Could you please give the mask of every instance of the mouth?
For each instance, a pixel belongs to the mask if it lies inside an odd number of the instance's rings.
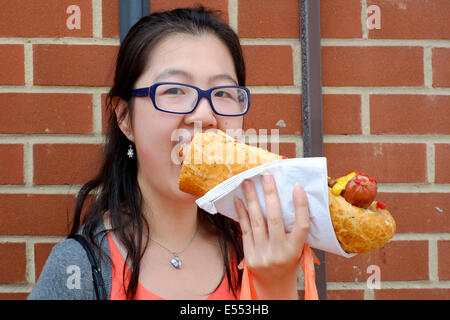
[[[180,165],[182,166],[184,161],[185,155],[186,157],[188,147],[189,147],[192,140],[194,136],[192,133],[190,136],[183,139],[179,146],[178,153],[177,153],[180,160]]]

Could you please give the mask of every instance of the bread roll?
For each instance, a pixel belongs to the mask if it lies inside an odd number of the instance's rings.
[[[270,162],[283,159],[283,157],[260,148],[240,143],[220,130],[216,132],[209,132],[196,134],[188,147],[183,152],[184,159],[179,179],[179,189],[184,192],[192,194],[200,197],[217,185],[231,177],[251,168]]]
[[[183,191],[200,197],[217,185],[235,175],[251,168],[267,163],[283,159],[284,157],[259,148],[240,143],[218,129],[217,133],[211,132],[196,134],[191,142],[183,152],[184,159],[179,179],[179,189]],[[376,200],[366,209],[361,208],[351,205],[340,195],[334,195],[329,187],[329,206],[332,223],[338,240],[343,250],[349,253],[365,253],[381,247],[391,239],[395,233],[396,223],[388,210],[380,208]]]

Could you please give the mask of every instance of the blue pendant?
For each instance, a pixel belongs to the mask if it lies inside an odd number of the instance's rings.
[[[172,258],[170,262],[171,262],[172,266],[178,269],[181,269],[182,265],[182,263],[176,255],[174,258]]]

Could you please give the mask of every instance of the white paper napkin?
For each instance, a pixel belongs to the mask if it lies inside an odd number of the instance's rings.
[[[312,247],[349,258],[355,255],[346,253],[341,247],[335,235],[329,212],[328,199],[327,166],[326,157],[315,157],[311,158],[292,158],[269,163],[250,169],[230,178],[213,188],[202,197],[196,200],[199,207],[212,214],[220,213],[238,222],[238,217],[234,208],[234,196],[241,198],[247,208],[241,185],[245,179],[250,179],[254,183],[261,207],[265,216],[265,208],[264,193],[261,183],[260,174],[267,172],[273,175],[276,182],[285,228],[287,232],[291,231],[295,222],[295,210],[292,196],[294,186],[298,181],[303,187],[307,196],[310,214],[310,230],[306,242]]]

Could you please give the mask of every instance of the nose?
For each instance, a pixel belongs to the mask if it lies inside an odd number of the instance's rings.
[[[217,128],[217,120],[208,99],[204,97],[201,98],[197,107],[193,112],[185,115],[184,121],[186,125],[191,125],[195,122],[201,121],[202,128]]]

